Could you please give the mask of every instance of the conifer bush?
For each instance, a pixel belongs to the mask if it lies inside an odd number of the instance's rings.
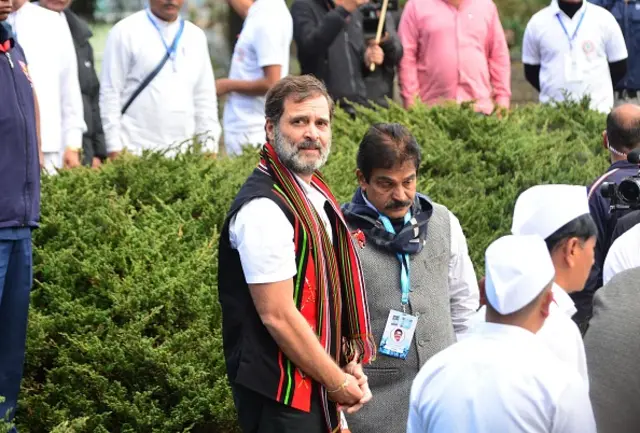
[[[239,158],[211,160],[189,152],[170,160],[152,152],[140,158],[126,157],[97,171],[82,168],[43,179],[41,228],[34,232],[34,276],[24,383],[16,422],[22,432],[169,433],[173,432],[230,433],[237,431],[232,397],[226,380],[220,328],[221,313],[217,298],[217,255],[218,233],[232,199],[257,162],[257,150],[247,149]],[[419,175],[419,190],[451,209],[461,221],[479,278],[483,273],[483,251],[491,241],[509,230],[514,200],[521,190],[538,183],[561,182],[587,184],[607,167],[607,159],[600,143],[605,116],[586,110],[586,104],[561,104],[558,108],[535,106],[519,108],[503,118],[479,116],[466,107],[427,108],[420,105],[406,112],[396,105],[387,110],[364,110],[354,122],[339,111],[334,122],[332,152],[324,172],[340,201],[350,200],[356,186],[355,157],[358,143],[369,125],[376,122],[401,122],[409,127],[423,148],[423,162]]]

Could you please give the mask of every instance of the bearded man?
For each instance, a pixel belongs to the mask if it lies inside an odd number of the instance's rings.
[[[318,170],[326,161],[330,151],[333,103],[322,83],[311,76],[288,76],[277,82],[267,94],[265,108],[267,143],[263,146],[260,163],[247,180],[236,197],[227,216],[220,236],[218,285],[222,314],[223,344],[228,376],[242,432],[328,433],[340,430],[340,410],[353,414],[372,398],[361,365],[370,361],[376,350],[370,329],[368,309],[362,274],[354,244],[337,202]]]

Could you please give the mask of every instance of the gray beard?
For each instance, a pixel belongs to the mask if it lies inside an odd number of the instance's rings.
[[[274,148],[279,159],[289,170],[299,175],[307,176],[312,174],[323,166],[326,162],[330,153],[331,145],[331,139],[327,142],[327,147],[324,149],[320,143],[312,143],[306,142],[302,144],[313,144],[318,146],[320,151],[320,158],[314,161],[305,161],[300,158],[298,146],[288,139],[286,135],[282,134],[277,125],[274,129]]]

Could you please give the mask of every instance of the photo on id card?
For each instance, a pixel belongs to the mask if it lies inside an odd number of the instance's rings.
[[[417,317],[404,313],[395,310],[391,310],[382,336],[379,351],[382,354],[401,359],[406,359],[410,349],[417,323]]]

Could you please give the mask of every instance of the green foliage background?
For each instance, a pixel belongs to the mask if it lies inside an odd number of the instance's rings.
[[[190,152],[171,160],[156,154],[121,159],[99,171],[80,169],[43,179],[42,226],[35,233],[35,284],[32,295],[26,369],[17,421],[22,433],[67,432],[207,432],[230,433],[236,431],[232,399],[226,381],[220,334],[220,313],[216,289],[218,229],[235,194],[258,160],[256,150],[248,150],[236,159],[209,160]],[[324,171],[340,201],[349,200],[355,188],[355,155],[360,138],[371,123],[382,121],[401,122],[410,128],[422,146],[424,161],[419,173],[419,189],[450,208],[457,215],[468,238],[471,255],[479,276],[483,275],[483,251],[494,238],[508,232],[514,200],[522,190],[534,184],[557,182],[587,184],[608,165],[600,143],[605,117],[586,109],[586,103],[552,107],[536,106],[520,107],[503,119],[479,116],[466,107],[426,108],[420,105],[408,112],[395,105],[388,110],[362,112],[355,122],[338,112],[333,126],[334,136],[332,154]]]

